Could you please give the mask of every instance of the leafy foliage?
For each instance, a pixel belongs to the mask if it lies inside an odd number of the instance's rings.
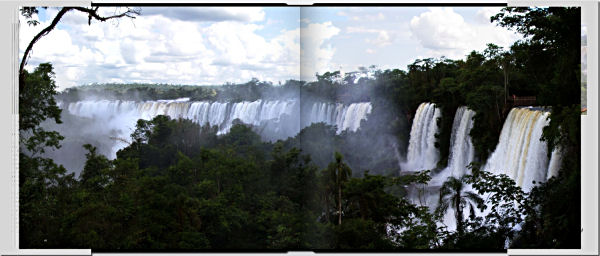
[[[30,74],[25,70],[27,84],[34,84],[37,86],[26,87],[19,95],[19,127],[21,144],[32,154],[43,153],[46,147],[60,147],[59,143],[64,137],[55,131],[47,131],[40,127],[40,123],[47,119],[52,119],[57,123],[61,123],[61,110],[58,106],[54,97],[56,94],[56,86],[53,79],[54,75],[52,64],[47,63],[42,63]]]

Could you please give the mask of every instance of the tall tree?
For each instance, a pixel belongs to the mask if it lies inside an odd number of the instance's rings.
[[[342,192],[343,184],[351,177],[352,171],[348,165],[343,162],[343,156],[339,152],[335,152],[335,161],[329,164],[326,169],[326,173],[330,176],[330,182],[334,183],[337,190],[337,199],[338,221],[338,225],[341,225],[342,221]]]
[[[46,147],[52,147],[56,148],[60,147],[59,143],[63,138],[57,131],[46,131],[39,125],[47,119],[51,119],[57,123],[61,123],[61,110],[57,105],[54,96],[56,95],[53,68],[51,64],[47,63],[42,63],[31,73],[23,71],[26,76],[26,82],[37,85],[35,87],[27,88],[19,92],[19,120],[20,142],[30,154],[44,153]]]
[[[468,208],[470,212],[471,216],[475,216],[475,207],[479,208],[483,208],[483,199],[480,198],[478,194],[470,191],[466,191],[467,176],[465,176],[458,178],[451,176],[445,181],[440,189],[439,204],[437,210],[440,214],[445,214],[449,207],[454,208],[458,235],[463,233],[464,224],[463,223],[464,219],[463,214],[463,209]]]

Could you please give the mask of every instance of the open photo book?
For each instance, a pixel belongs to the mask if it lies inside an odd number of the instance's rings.
[[[90,249],[94,252],[268,252],[297,251],[348,252],[504,252],[508,249],[581,249],[581,117],[587,113],[587,34],[579,7],[433,6],[290,7],[276,6],[118,6],[94,5],[86,7],[22,7],[19,11],[19,202],[18,207],[19,248],[24,249]]]

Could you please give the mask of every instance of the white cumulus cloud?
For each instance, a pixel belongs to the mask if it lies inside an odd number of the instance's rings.
[[[56,28],[36,43],[27,67],[29,71],[40,62],[51,62],[55,69],[57,84],[60,90],[72,86],[90,83],[123,82],[136,82],[186,84],[222,84],[226,82],[245,82],[254,77],[268,81],[276,82],[298,77],[300,68],[300,29],[282,30],[267,39],[258,32],[264,27],[251,22],[264,20],[265,12],[260,8],[144,8],[141,15],[132,20],[124,17],[116,22],[103,22],[93,21],[89,26],[85,14],[74,11],[67,13]],[[27,44],[35,34],[48,25],[50,21],[45,21],[36,27],[28,26],[22,18],[20,33],[20,50],[22,55]],[[49,20],[57,13],[57,9],[48,9],[46,14]],[[111,14],[118,10],[107,7],[103,14]],[[195,14],[204,16],[191,18]]]
[[[478,15],[478,23],[467,23],[461,15],[457,13],[451,8],[431,8],[426,12],[422,13],[418,16],[413,17],[410,22],[410,28],[413,37],[420,42],[421,46],[429,50],[429,54],[433,57],[445,56],[451,58],[464,58],[470,51],[475,50],[482,51],[489,42],[507,48],[517,39],[517,35],[505,29],[496,26],[488,22],[483,22],[483,18],[490,13],[491,9],[482,11]]]
[[[325,22],[323,23],[313,23],[301,28],[301,39],[302,43],[301,48],[301,79],[309,81],[315,79],[315,73],[320,72],[326,72],[335,68],[331,61],[335,52],[335,48],[329,43],[326,42],[334,36],[339,34],[340,29],[336,27],[330,22]]]

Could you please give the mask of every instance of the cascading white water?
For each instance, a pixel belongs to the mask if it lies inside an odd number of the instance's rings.
[[[435,146],[435,135],[438,130],[437,119],[442,115],[439,109],[435,107],[435,104],[429,103],[422,103],[418,108],[414,117],[411,129],[407,157],[406,162],[402,164],[402,170],[407,171],[416,171],[434,168],[439,160],[439,152]]]
[[[466,166],[472,162],[474,158],[474,149],[471,138],[469,134],[473,126],[473,119],[475,112],[463,106],[457,109],[453,123],[450,146],[448,166],[454,176],[458,177],[464,175]]]
[[[467,167],[474,159],[474,147],[471,138],[469,134],[473,126],[473,119],[475,112],[464,106],[457,108],[453,123],[450,144],[448,166],[431,180],[430,184],[435,185],[441,185],[449,176],[460,177],[466,173]]]
[[[557,175],[562,163],[562,152],[560,148],[555,148],[548,160],[546,142],[540,140],[542,135],[543,129],[548,123],[549,112],[527,108],[513,108],[506,119],[502,129],[498,144],[482,169],[497,174],[505,174],[512,178],[523,190],[530,191],[534,185],[532,181],[543,182],[553,176]],[[448,167],[433,178],[426,189],[428,193],[421,195],[411,194],[412,202],[422,201],[433,210],[437,205],[439,194],[437,189],[451,176],[459,177],[465,174],[465,166],[474,160],[474,149],[469,134],[473,126],[474,111],[462,107],[457,110],[453,123],[449,161]],[[428,160],[416,157],[426,144],[416,144],[425,141],[422,134],[427,134],[422,127],[428,127],[427,117],[431,114],[431,104],[423,102],[417,111],[412,126],[408,158],[412,157],[424,162]],[[441,224],[447,226],[449,230],[455,230],[456,226],[453,209],[449,209],[446,213]],[[483,213],[476,209],[476,214],[480,216],[486,215],[490,210],[489,206]],[[466,183],[464,191],[473,191],[470,185]],[[410,150],[414,150],[411,156]]]
[[[318,102],[311,104],[310,113],[303,123],[303,128],[313,123],[323,122],[329,125],[336,125],[338,134],[345,130],[349,130],[354,132],[358,130],[361,121],[366,120],[366,116],[371,113],[372,107],[369,102],[355,103],[349,105],[345,105],[341,103],[327,103]]]
[[[231,103],[227,102],[210,102],[206,101],[192,102],[187,98],[174,100],[165,100],[138,102],[132,101],[106,100],[88,100],[69,103],[65,108],[69,113],[76,116],[90,118],[97,121],[105,129],[115,131],[120,139],[128,138],[133,130],[138,119],[150,120],[158,115],[166,115],[174,119],[183,118],[191,120],[197,124],[217,126],[219,135],[227,133],[232,126],[234,120],[238,119],[244,123],[258,126],[265,125],[271,129],[263,129],[263,133],[277,133],[276,137],[270,136],[269,138],[283,138],[297,134],[301,128],[319,122],[337,126],[337,134],[345,130],[354,131],[358,130],[361,121],[366,119],[372,109],[370,102],[355,103],[347,105],[339,103],[312,103],[311,110],[307,117],[302,119],[310,121],[300,125],[301,115],[299,100],[278,100],[270,101],[266,100],[246,101]],[[125,142],[118,140],[113,148],[113,152],[110,157],[115,158],[117,150],[126,146]],[[286,115],[293,120],[299,120],[295,125],[290,119],[282,120]]]
[[[561,168],[562,162],[562,150],[560,147],[556,147],[552,152],[548,166],[547,179],[549,179],[552,177],[558,176],[559,169]]]
[[[548,118],[549,112],[527,108],[513,108],[509,113],[504,123],[497,147],[490,157],[489,157],[483,170],[491,172],[495,174],[505,174],[512,178],[525,192],[530,191],[534,185],[532,181],[543,182],[552,176],[557,174],[561,164],[562,153],[559,148],[554,149],[549,160],[547,153],[547,146],[546,142],[540,140],[542,135],[543,129],[549,122]],[[452,229],[456,227],[455,220],[451,218],[444,218],[444,224]],[[489,213],[491,209],[488,204],[488,208],[482,212],[476,210],[477,216],[483,216]],[[468,190],[474,190],[470,187]],[[481,197],[485,198],[486,194]]]
[[[522,187],[525,191],[529,191],[534,185],[532,181],[542,182],[546,180],[548,173],[549,165],[549,160],[547,154],[547,146],[546,142],[540,140],[542,135],[543,129],[548,124],[549,120],[547,119],[549,112],[524,108],[513,108],[507,117],[502,129],[498,145],[489,158],[483,170],[491,172],[495,174],[505,174],[512,178],[518,186]]]
[[[425,194],[411,194],[411,199],[414,203],[419,202],[429,207],[433,210],[437,207],[439,198],[439,187],[451,176],[458,178],[466,173],[466,166],[472,162],[474,158],[474,149],[471,138],[469,134],[473,126],[473,119],[475,112],[463,106],[458,108],[455,113],[452,128],[450,143],[448,166],[439,173],[432,177],[432,180],[428,183],[428,187],[422,192]],[[443,225],[447,226],[449,230],[455,230],[456,226],[454,214],[454,209],[450,208],[447,211],[442,220]],[[465,191],[471,190],[469,185],[465,185]],[[418,127],[413,122],[413,128]],[[411,129],[411,142],[413,137]],[[417,120],[417,115],[414,119]],[[427,111],[423,109],[422,111]]]
[[[359,103],[355,104],[350,104],[347,108],[343,115],[343,122],[337,126],[342,128],[341,130],[347,129],[351,131],[357,131],[360,126],[360,122],[371,112],[372,108],[371,103]]]

